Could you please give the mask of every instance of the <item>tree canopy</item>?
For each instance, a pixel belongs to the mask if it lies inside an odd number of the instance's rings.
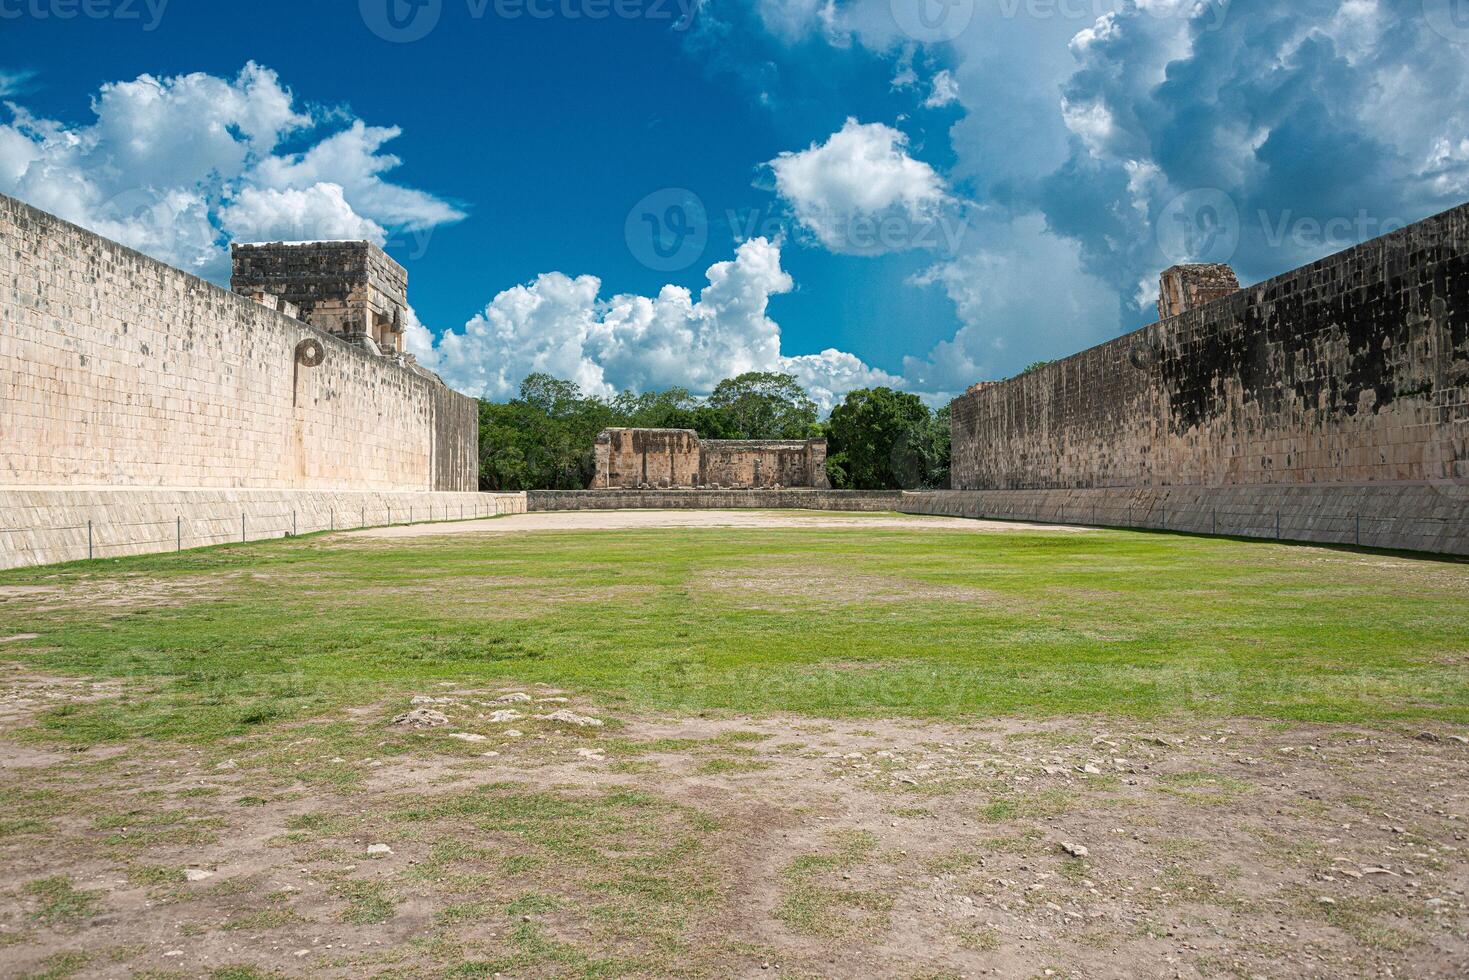
[[[817,405],[792,375],[752,372],[720,382],[707,400],[679,387],[644,393],[624,392],[610,399],[584,394],[576,383],[537,373],[526,377],[516,398],[504,403],[480,402],[480,481],[482,489],[501,491],[540,489],[585,489],[595,474],[594,441],[600,430],[610,427],[667,428],[693,429],[703,439],[802,439],[820,434]]]
[[[852,391],[832,412],[825,429],[828,440],[828,473],[833,486],[839,489],[923,489],[947,486],[949,462],[949,417],[947,408],[933,414],[916,395],[882,387]]]

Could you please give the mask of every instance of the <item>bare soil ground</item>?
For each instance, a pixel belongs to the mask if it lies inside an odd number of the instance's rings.
[[[1085,533],[1085,528],[912,515],[789,511],[718,510],[658,511],[601,511],[538,512],[477,521],[392,526],[349,532],[349,536],[379,539],[391,539],[493,532],[618,530],[646,528],[807,528],[903,530],[948,530],[980,534],[1020,530]]]
[[[938,723],[630,715],[549,687],[468,691],[448,685],[338,714],[204,747],[135,744],[76,753],[32,744],[29,719],[66,702],[127,695],[123,687],[9,671],[0,678],[0,974],[7,976],[293,976],[1282,977],[1462,977],[1469,973],[1468,740],[1460,730],[1396,731],[1240,722],[1224,727],[1152,727],[1096,721]],[[446,716],[447,724],[413,730],[392,720],[414,706]],[[570,710],[572,721],[536,717]]]

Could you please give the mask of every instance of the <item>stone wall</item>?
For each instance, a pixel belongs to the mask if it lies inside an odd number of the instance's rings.
[[[1440,482],[1461,485],[1469,479],[1469,216],[1468,205],[1197,308],[1007,382],[979,386],[953,403],[953,487],[960,489],[1043,489],[1329,485],[1342,487]],[[1413,518],[1406,493],[1400,510],[1384,510],[1378,517]]]
[[[525,494],[270,490],[201,490],[118,488],[34,488],[0,488],[0,569],[153,553],[335,530],[436,521],[474,519],[526,512]]]
[[[191,276],[6,197],[0,196],[0,487],[124,486],[419,491],[474,488],[477,478],[474,402],[448,391],[438,380],[371,354],[274,310]],[[308,339],[322,344],[325,360],[316,368],[297,363],[297,345]]]
[[[596,474],[592,486],[597,489],[647,486],[656,487],[696,486],[699,482],[701,461],[700,440],[693,430],[657,429],[624,429],[605,429],[595,441]]]
[[[783,441],[771,440],[701,440],[692,429],[605,429],[595,442],[596,470],[592,489],[683,488],[729,488],[752,489],[783,487],[824,489],[829,485],[826,474],[826,440]]]

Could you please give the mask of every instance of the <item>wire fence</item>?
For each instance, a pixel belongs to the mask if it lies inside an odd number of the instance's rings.
[[[390,506],[291,509],[265,513],[248,509],[221,514],[219,506],[211,506],[207,514],[179,512],[170,517],[143,521],[114,520],[103,512],[94,518],[62,524],[0,527],[0,567],[114,557],[301,536],[316,533],[399,525],[482,519],[510,512],[500,499],[479,501]]]

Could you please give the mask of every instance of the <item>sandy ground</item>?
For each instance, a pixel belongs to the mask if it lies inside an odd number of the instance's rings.
[[[975,533],[993,533],[1019,530],[1087,533],[1080,527],[909,515],[792,511],[693,510],[621,510],[607,511],[539,512],[486,520],[383,527],[345,533],[351,536],[375,538],[412,538],[429,536],[544,531],[611,530],[657,528],[745,528],[768,529],[784,528],[869,530],[874,529],[941,530]]]

